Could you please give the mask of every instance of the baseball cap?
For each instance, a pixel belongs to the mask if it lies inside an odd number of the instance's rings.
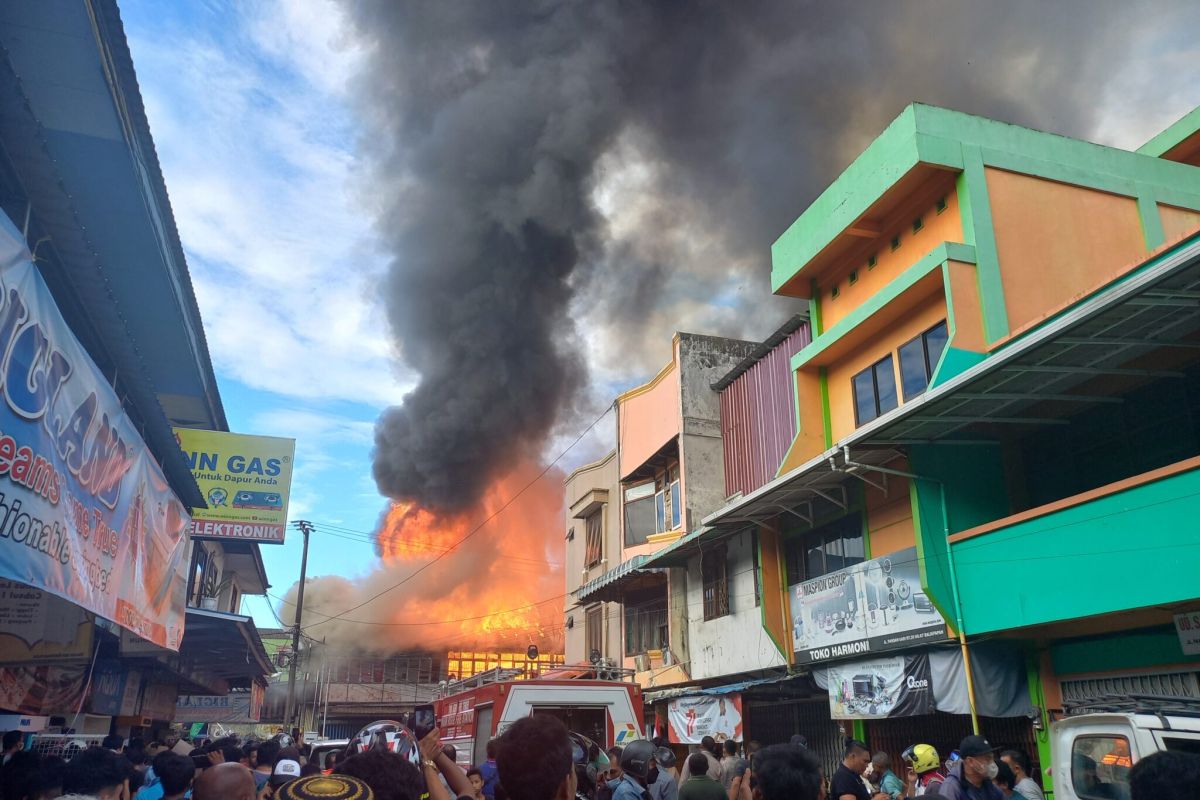
[[[301,775],[301,768],[299,762],[291,759],[281,759],[276,763],[270,780],[272,784],[277,786],[299,778]]]
[[[993,747],[984,737],[976,735],[971,735],[964,738],[960,743],[958,751],[962,758],[983,756],[994,752],[997,748]]]

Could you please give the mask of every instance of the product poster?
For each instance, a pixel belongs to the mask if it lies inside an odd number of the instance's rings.
[[[67,326],[16,228],[0,213],[0,352],[7,354],[0,373],[0,576],[63,598],[109,620],[164,648],[177,650],[183,634],[189,543],[186,533],[189,518],[110,385]]]
[[[193,538],[251,541],[276,544],[284,543],[295,443],[293,439],[239,434],[216,431],[175,428],[176,439],[187,457],[194,477],[207,502],[208,509],[192,509],[192,521],[189,531]]]
[[[794,647],[797,663],[811,663],[907,647],[922,642],[948,639],[944,619],[922,590],[915,547],[904,550],[791,586],[789,592]]]
[[[671,700],[668,709],[671,742],[682,744],[698,744],[707,735],[720,742],[730,739],[737,741],[742,741],[741,695],[734,693],[730,695],[681,697]]]
[[[914,654],[879,658],[830,666],[826,668],[831,718],[836,719],[868,719],[932,714],[935,709],[929,660],[926,654]]]

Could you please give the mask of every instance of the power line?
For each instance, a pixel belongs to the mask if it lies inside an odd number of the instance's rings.
[[[344,618],[347,614],[359,609],[408,582],[445,557],[482,530],[489,523],[510,506],[538,481],[540,480],[604,418],[612,410],[613,406],[609,406],[590,424],[557,456],[535,477],[526,484],[514,495],[453,545],[445,552],[438,555],[395,584],[381,591],[359,604],[311,625],[309,629],[336,619]]]

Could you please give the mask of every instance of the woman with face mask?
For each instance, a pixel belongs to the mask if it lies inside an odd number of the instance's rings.
[[[958,749],[960,760],[951,768],[937,796],[954,800],[1004,800],[1002,793],[992,782],[999,770],[995,758],[995,750],[984,737],[973,735],[963,739]]]

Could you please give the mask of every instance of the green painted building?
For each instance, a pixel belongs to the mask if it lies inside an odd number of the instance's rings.
[[[758,540],[763,626],[797,673],[814,669],[790,645],[804,621],[794,619],[793,587],[864,560],[915,551],[921,594],[947,622],[944,640],[914,644],[911,652],[960,650],[966,663],[1000,649],[1015,656],[1027,716],[975,714],[985,734],[1029,747],[1048,766],[1047,723],[1105,693],[1188,694],[1200,698],[1200,655],[1185,652],[1173,618],[1200,608],[1200,109],[1135,151],[1126,151],[933,107],[911,105],[820,195],[772,246],[774,292],[808,299],[813,340],[791,359],[798,433],[774,480],[728,505],[647,566],[679,566],[722,541],[751,535]],[[921,718],[860,722],[853,727],[885,750],[922,733]],[[927,739],[944,748],[965,723],[930,718]],[[988,708],[999,682],[975,671],[976,706]]]

